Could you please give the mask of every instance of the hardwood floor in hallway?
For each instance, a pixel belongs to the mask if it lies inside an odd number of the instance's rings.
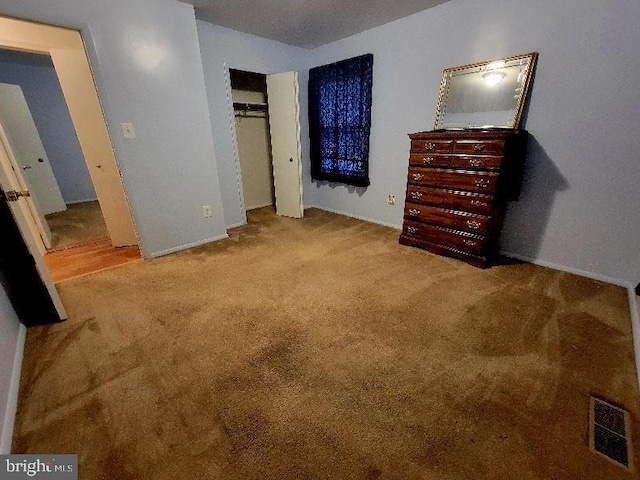
[[[105,238],[98,241],[47,253],[44,258],[52,278],[56,283],[109,269],[142,259],[138,246],[114,248],[109,239]]]

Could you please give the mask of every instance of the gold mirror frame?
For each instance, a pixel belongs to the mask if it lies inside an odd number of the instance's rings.
[[[537,52],[527,53],[495,60],[448,68],[443,71],[439,92],[434,124],[434,129],[495,128],[518,128],[520,123],[529,88],[538,56]],[[451,126],[447,128],[444,118],[447,112],[447,100],[451,98],[474,97],[468,86],[458,88],[468,88],[462,92],[452,92],[453,83],[452,79],[467,76],[467,85],[472,77],[477,77],[472,80],[477,84],[479,78],[486,77],[489,72],[496,72],[504,78],[506,74],[500,71],[513,66],[520,66],[521,68],[517,78],[515,87],[512,91],[506,90],[503,95],[511,95],[516,100],[507,112],[513,111],[513,119],[501,125],[493,125],[489,122],[481,125],[474,125],[479,121],[469,122],[469,126]],[[475,115],[481,117],[483,110],[469,112],[468,117]]]

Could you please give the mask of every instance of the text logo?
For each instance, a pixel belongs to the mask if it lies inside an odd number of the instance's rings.
[[[0,455],[0,480],[26,480],[30,479],[43,480],[78,480],[78,459],[77,455],[66,455]]]

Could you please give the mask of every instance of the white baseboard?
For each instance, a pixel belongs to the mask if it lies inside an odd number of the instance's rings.
[[[581,276],[626,288],[629,287],[629,282],[611,277],[579,269],[541,260],[523,255],[518,254],[506,251],[500,251],[501,255],[530,263]]]
[[[632,334],[632,338],[635,355],[636,372],[638,384],[640,387],[640,298],[635,295],[635,287],[629,282],[623,280],[594,273],[550,262],[540,260],[511,252],[501,251],[502,255],[524,261],[530,263],[570,273],[626,288],[628,292],[629,305],[631,318]]]
[[[635,291],[635,287],[629,284],[628,289],[628,293],[630,306],[633,340],[636,364],[636,372],[640,386],[640,297],[636,296]]]
[[[304,209],[314,208],[349,217],[384,226],[393,228],[398,230],[402,230],[402,225],[394,224],[377,220],[362,216],[357,215],[347,212],[337,210],[322,206],[314,205],[307,205]]]
[[[231,229],[246,225],[247,223],[246,219],[244,222],[241,222],[229,225],[225,225],[226,229]]]
[[[65,204],[68,205],[83,203],[92,202],[99,200],[96,198],[89,198],[91,199],[79,200],[69,201],[65,201]]]
[[[155,258],[174,253],[191,248],[216,241],[221,240],[228,238],[228,234],[225,234],[195,242],[164,250],[157,252],[150,253],[147,258]]]
[[[9,391],[0,440],[0,455],[9,454],[11,450],[17,408],[24,348],[26,336],[26,327],[22,324],[20,324],[17,342],[12,371],[11,380]]]
[[[246,207],[245,206],[245,211],[249,211],[255,209],[262,208],[270,206],[274,206],[274,204],[272,203],[267,203],[265,204],[257,205]]]

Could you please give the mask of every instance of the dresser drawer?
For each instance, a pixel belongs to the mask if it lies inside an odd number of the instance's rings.
[[[414,204],[406,202],[404,215],[406,220],[421,221],[446,227],[478,234],[485,234],[488,230],[491,217],[460,211],[447,209],[425,205]]]
[[[489,155],[503,155],[505,142],[502,140],[456,140],[453,146],[453,153]]]
[[[500,169],[502,163],[503,157],[499,156],[489,156],[455,155],[446,157],[450,166],[456,168],[488,169]]]
[[[480,172],[464,170],[450,170],[434,168],[430,169],[426,168],[409,167],[408,178],[408,184],[440,187],[447,189],[456,189],[472,191],[489,194],[493,194],[496,190],[499,173],[495,172]]]
[[[486,237],[453,230],[433,225],[423,224],[411,222],[405,222],[403,226],[403,233],[405,236],[419,240],[425,240],[434,243],[453,246],[474,254],[481,254],[485,251]]]
[[[407,202],[439,206],[443,208],[466,211],[483,214],[491,214],[494,199],[492,196],[483,194],[454,190],[414,186],[415,185],[408,185],[406,199]]]
[[[451,153],[453,145],[454,142],[449,140],[416,140],[411,140],[411,152],[418,153]]]
[[[451,160],[449,155],[431,154],[421,154],[411,153],[409,161],[410,166],[421,166],[444,167],[449,167],[451,164]]]

